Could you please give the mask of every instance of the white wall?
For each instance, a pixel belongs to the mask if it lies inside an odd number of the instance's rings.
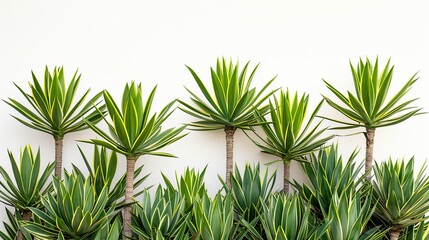
[[[418,105],[429,109],[427,90],[429,86],[429,14],[429,3],[425,1],[299,1],[196,1],[12,1],[0,0],[0,95],[2,99],[9,97],[22,99],[12,82],[24,87],[31,79],[30,70],[34,70],[37,76],[42,76],[44,66],[63,65],[69,78],[77,67],[83,76],[80,88],[81,92],[90,87],[94,93],[103,89],[109,90],[115,98],[119,100],[124,84],[131,80],[142,82],[146,93],[158,83],[158,92],[155,104],[157,109],[174,98],[189,99],[183,85],[196,89],[195,83],[183,65],[189,65],[208,82],[209,67],[214,65],[217,57],[223,56],[261,64],[254,83],[261,85],[273,76],[279,75],[274,85],[309,93],[312,107],[321,99],[320,93],[328,93],[321,79],[325,79],[344,90],[353,88],[347,61],[355,62],[361,57],[374,58],[378,55],[383,63],[391,56],[396,67],[392,88],[396,89],[418,70],[420,78],[408,97],[419,97]],[[156,157],[142,157],[139,164],[145,164],[144,173],[152,173],[146,184],[157,184],[160,180],[160,171],[172,178],[177,170],[180,174],[186,166],[201,168],[208,164],[207,183],[212,194],[220,187],[216,174],[224,175],[224,134],[220,132],[191,132],[186,138],[165,149],[177,155],[178,159],[167,159]],[[395,158],[416,156],[419,166],[429,155],[427,151],[429,129],[428,114],[410,120],[406,123],[376,131],[375,160],[381,161],[391,156]],[[29,143],[35,148],[40,146],[44,161],[53,161],[53,138],[25,127],[9,116],[14,111],[3,102],[0,105],[1,126],[0,151],[0,164],[8,169],[7,148],[18,155],[21,147]],[[243,166],[246,161],[267,163],[271,158],[261,153],[242,133],[238,131],[235,143],[235,158],[238,165]],[[97,136],[89,130],[66,136],[64,152],[64,168],[70,169],[72,163],[84,167],[74,140],[93,138]],[[348,154],[356,147],[364,148],[364,139],[361,135],[350,137],[336,138],[343,153]],[[166,125],[175,126],[194,120],[178,110]],[[322,113],[333,117],[340,117],[337,113],[325,106]],[[300,178],[299,168],[293,164],[292,178]],[[91,145],[80,144],[90,155]],[[4,206],[0,204],[0,219],[4,218]],[[283,172],[280,168],[278,180]],[[122,164],[120,171],[125,172]]]

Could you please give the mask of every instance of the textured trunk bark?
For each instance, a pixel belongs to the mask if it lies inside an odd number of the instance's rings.
[[[125,198],[125,203],[126,205],[124,209],[124,220],[123,225],[124,223],[123,234],[123,240],[125,240],[132,237],[132,233],[130,226],[131,224],[132,207],[131,203],[133,202],[133,194],[134,175],[135,163],[137,159],[137,157],[127,157],[126,181]]]
[[[390,229],[390,240],[397,240],[399,238],[400,234],[400,230],[395,228],[394,227],[391,231]]]
[[[59,179],[61,179],[62,173],[62,164],[63,146],[63,139],[60,137],[54,137],[55,141],[55,176]]]
[[[236,128],[231,126],[226,126],[228,127],[225,127],[226,149],[226,176],[225,180],[228,188],[232,187],[231,186],[230,177],[231,179],[231,174],[233,170],[233,163],[234,165],[233,156],[233,155],[234,134],[236,130]]]
[[[366,178],[366,179],[371,180],[372,176],[373,157],[374,137],[375,133],[375,129],[373,128],[367,128],[366,131],[365,135],[366,141],[366,149],[365,168],[365,172],[367,173]]]
[[[25,221],[30,221],[32,216],[32,212],[29,210],[24,210],[22,214],[22,219]],[[22,233],[20,232],[22,231],[18,231],[16,236],[16,240],[24,240],[24,237]]]
[[[289,161],[285,161],[283,162],[284,172],[284,185],[283,189],[284,193],[288,194],[290,189],[289,189],[290,169],[290,163]]]

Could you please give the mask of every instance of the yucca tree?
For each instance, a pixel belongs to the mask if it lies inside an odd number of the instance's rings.
[[[17,209],[13,214],[9,209],[5,208],[6,212],[8,223],[3,221],[3,226],[5,230],[4,232],[0,230],[0,238],[3,240],[32,240],[31,236],[28,232],[20,230],[20,226],[19,221],[23,220],[20,212]]]
[[[118,106],[109,93],[104,90],[103,95],[107,109],[111,122],[105,119],[109,129],[110,135],[99,128],[90,121],[86,121],[89,127],[104,139],[92,139],[86,142],[103,146],[126,156],[127,163],[126,174],[124,221],[123,238],[131,237],[131,228],[130,230],[133,198],[133,190],[135,166],[136,160],[143,155],[152,155],[168,157],[174,157],[174,155],[158,151],[161,149],[185,136],[182,132],[186,126],[175,128],[170,128],[166,130],[162,130],[162,125],[172,113],[175,101],[168,103],[159,113],[151,115],[152,105],[156,91],[156,87],[151,91],[145,103],[143,100],[141,84],[132,83],[126,84],[122,98],[122,104]]]
[[[90,90],[86,91],[83,96],[77,97],[78,101],[74,103],[81,75],[76,71],[70,83],[66,86],[63,67],[55,67],[52,74],[46,66],[45,70],[43,83],[39,82],[34,73],[32,72],[33,83],[28,82],[31,90],[29,94],[16,84],[15,85],[25,98],[31,107],[26,107],[20,102],[11,98],[5,101],[9,105],[17,111],[21,115],[20,117],[11,115],[17,120],[26,126],[45,133],[52,135],[55,141],[55,176],[61,178],[62,168],[63,138],[68,133],[79,131],[88,128],[82,119],[84,118],[94,123],[100,121],[103,115],[103,106],[99,106],[101,111],[94,110],[94,106],[99,105],[97,101],[101,95],[97,94],[85,103],[85,100],[88,95]]]
[[[428,223],[427,221],[409,226],[399,238],[401,240],[429,240],[429,230]]]
[[[373,165],[373,153],[375,132],[376,128],[384,127],[394,125],[403,122],[411,117],[421,113],[421,108],[410,105],[417,99],[413,99],[401,102],[402,99],[418,79],[415,73],[402,87],[402,88],[387,100],[392,80],[394,67],[390,65],[390,59],[380,73],[379,69],[378,58],[377,58],[374,65],[368,58],[365,62],[361,59],[355,68],[350,61],[350,66],[354,82],[355,92],[353,93],[349,91],[345,94],[342,93],[329,83],[324,80],[327,87],[340,101],[335,101],[326,96],[324,96],[328,104],[350,120],[349,122],[344,121],[334,118],[322,117],[345,126],[335,127],[331,129],[340,129],[365,128],[364,134],[366,141],[366,148],[365,171],[368,172],[367,179],[371,179],[371,169]]]
[[[374,170],[374,176],[373,185],[374,191],[373,195],[376,202],[376,215],[384,221],[390,229],[390,240],[397,240],[401,231],[408,226],[421,222],[428,218],[424,216],[429,210],[429,177],[425,175],[426,167],[424,165],[415,177],[414,172],[414,158],[411,158],[406,164],[404,160],[393,161],[391,158],[386,162],[381,163],[380,165],[376,164]]]
[[[254,111],[258,108],[261,113],[267,113],[268,107],[261,107],[265,101],[273,92],[265,93],[274,78],[269,81],[258,91],[251,86],[253,78],[258,66],[254,68],[248,77],[247,72],[249,66],[249,62],[240,70],[238,62],[236,64],[223,58],[217,60],[216,69],[211,68],[211,76],[212,88],[211,92],[191,67],[187,67],[195,80],[202,94],[202,98],[187,88],[191,96],[191,103],[180,101],[182,105],[181,109],[190,115],[195,117],[200,120],[194,122],[189,125],[192,130],[207,131],[224,129],[226,141],[226,170],[225,181],[228,187],[230,187],[230,177],[234,167],[233,156],[233,152],[234,134],[237,129],[249,129],[249,127],[258,124]]]
[[[299,97],[298,93],[290,94],[288,90],[284,91],[282,90],[277,98],[275,96],[269,105],[271,121],[267,120],[263,113],[257,111],[257,115],[263,131],[267,137],[263,137],[255,131],[254,131],[259,140],[251,139],[263,152],[278,157],[283,162],[284,174],[284,178],[283,191],[289,193],[290,169],[290,163],[292,160],[301,161],[305,161],[305,156],[317,150],[333,137],[331,136],[323,137],[321,136],[327,128],[320,128],[321,120],[313,126],[311,125],[315,117],[322,105],[322,100],[313,111],[308,119],[306,118],[308,107],[309,97],[306,93]]]
[[[39,149],[34,156],[31,146],[27,145],[21,150],[20,157],[20,163],[18,163],[13,155],[10,151],[8,153],[13,175],[9,175],[5,169],[0,166],[0,174],[4,180],[0,182],[0,201],[8,205],[15,207],[20,215],[19,219],[30,221],[32,217],[31,207],[36,208],[40,207],[41,200],[42,196],[46,195],[51,189],[51,184],[48,184],[52,173],[54,169],[54,164],[50,163],[44,169],[40,166],[42,162]],[[17,240],[22,240],[24,236],[21,232],[17,232]]]

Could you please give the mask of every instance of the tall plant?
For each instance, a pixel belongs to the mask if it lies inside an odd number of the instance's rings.
[[[394,161],[392,159],[379,165],[375,165],[373,186],[374,190],[374,201],[376,201],[376,215],[389,225],[390,231],[390,240],[397,240],[402,230],[407,227],[426,220],[425,214],[429,212],[429,177],[424,175],[427,166],[423,166],[416,176],[414,174],[414,157],[406,163],[402,160]]]
[[[18,218],[23,220],[30,221],[32,217],[32,213],[30,208],[38,208],[41,204],[41,198],[47,194],[51,189],[52,185],[47,183],[54,169],[54,164],[52,163],[48,164],[45,169],[41,169],[41,163],[40,150],[34,155],[30,146],[25,146],[20,155],[20,163],[18,163],[13,155],[10,151],[8,153],[13,175],[9,175],[4,168],[0,166],[0,174],[5,181],[0,181],[0,201],[8,205],[15,207],[20,215]],[[24,236],[21,232],[17,232],[17,240],[22,240]]]
[[[307,94],[303,94],[300,98],[296,92],[292,97],[288,90],[280,92],[279,97],[274,97],[269,106],[271,121],[267,120],[262,112],[257,112],[258,119],[266,136],[266,139],[255,131],[256,137],[257,135],[260,141],[254,140],[252,141],[260,148],[262,152],[279,157],[284,166],[284,178],[283,191],[289,193],[290,169],[290,163],[292,160],[301,161],[305,161],[304,156],[317,150],[329,140],[333,136],[321,137],[326,128],[320,128],[321,120],[315,126],[311,126],[312,122],[322,105],[323,101],[318,104],[307,120],[306,119],[309,98]]]
[[[232,61],[227,62],[225,58],[217,60],[216,69],[211,68],[212,91],[209,91],[207,87],[195,72],[189,66],[188,68],[195,80],[203,96],[202,98],[187,88],[186,89],[191,95],[191,104],[180,101],[183,106],[181,109],[190,115],[200,119],[188,125],[194,130],[206,131],[224,129],[226,141],[226,173],[225,180],[228,187],[231,187],[230,178],[233,168],[233,150],[234,134],[237,129],[249,129],[249,127],[258,124],[254,111],[259,108],[260,113],[267,113],[268,107],[261,107],[264,102],[273,92],[265,94],[266,90],[272,82],[274,78],[267,82],[259,92],[254,88],[250,88],[253,78],[258,66],[254,68],[248,77],[247,72],[249,61],[240,71],[238,62],[234,65]]]
[[[132,84],[126,84],[123,94],[122,103],[119,107],[109,93],[104,90],[103,95],[107,109],[108,114],[111,119],[111,123],[105,119],[109,129],[110,135],[94,125],[91,121],[86,121],[89,127],[105,140],[93,139],[84,142],[100,145],[115,151],[126,156],[127,161],[125,195],[124,222],[123,239],[130,237],[132,233],[130,228],[131,220],[133,197],[134,172],[136,160],[143,155],[152,155],[168,157],[174,157],[174,155],[158,151],[162,148],[186,136],[180,133],[184,130],[185,126],[178,128],[170,128],[166,130],[162,130],[162,125],[172,113],[175,101],[170,102],[162,109],[160,113],[151,115],[152,105],[156,91],[156,87],[151,91],[145,103],[143,102],[141,84],[130,83]]]
[[[339,99],[338,103],[325,96],[324,97],[329,105],[352,121],[348,122],[332,118],[322,117],[345,126],[332,128],[335,129],[365,128],[364,135],[366,139],[366,150],[365,171],[368,173],[366,178],[371,179],[371,170],[373,163],[373,153],[375,132],[376,128],[394,125],[403,122],[411,117],[421,113],[421,108],[410,105],[417,99],[413,99],[402,102],[401,101],[411,88],[418,78],[415,73],[397,93],[392,96],[390,100],[386,101],[392,79],[394,67],[390,65],[390,59],[381,72],[379,72],[378,61],[377,57],[374,66],[369,59],[364,62],[361,58],[356,68],[350,63],[354,84],[355,90],[354,94],[348,91],[347,94],[343,94],[332,85],[326,81],[324,81],[328,89]]]
[[[68,86],[66,86],[63,67],[55,68],[51,74],[46,66],[45,70],[44,79],[42,85],[32,71],[33,83],[29,83],[31,93],[26,93],[22,88],[15,84],[15,85],[25,98],[31,107],[27,107],[17,100],[10,98],[5,102],[17,111],[22,117],[12,116],[17,120],[26,126],[45,133],[52,135],[55,141],[55,176],[61,178],[62,168],[63,138],[67,133],[79,131],[88,128],[82,119],[84,118],[94,123],[100,121],[103,115],[103,106],[100,106],[101,111],[94,110],[94,106],[99,105],[98,100],[101,94],[97,94],[91,99],[85,103],[85,99],[89,93],[89,89],[74,103],[75,97],[81,76],[76,71]]]

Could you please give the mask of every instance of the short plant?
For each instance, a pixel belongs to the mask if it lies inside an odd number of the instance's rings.
[[[10,98],[5,102],[16,110],[22,117],[12,116],[17,120],[26,126],[53,136],[55,141],[55,176],[61,178],[62,166],[63,139],[66,134],[82,130],[88,128],[83,119],[84,118],[94,123],[99,122],[104,114],[103,110],[105,106],[100,106],[98,100],[101,94],[97,94],[85,103],[85,99],[89,93],[88,89],[83,96],[79,97],[76,103],[73,103],[81,77],[76,71],[68,86],[66,86],[63,67],[55,67],[52,74],[46,66],[43,84],[41,84],[32,71],[33,83],[29,83],[31,92],[27,94],[22,88],[15,84],[30,105],[30,108],[25,106],[17,100]],[[94,110],[94,106],[99,106],[100,111]]]

